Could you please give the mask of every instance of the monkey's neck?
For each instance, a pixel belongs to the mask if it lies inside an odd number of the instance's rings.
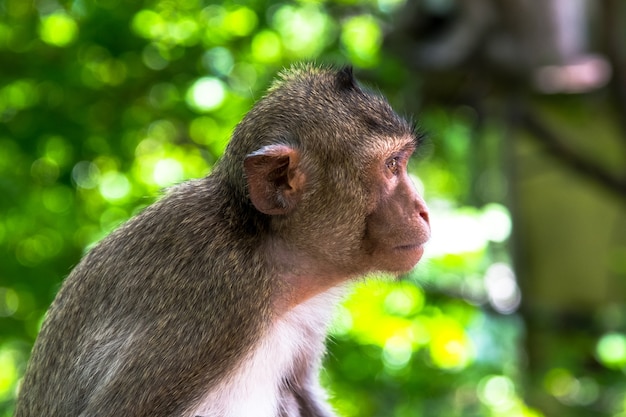
[[[286,312],[318,295],[336,287],[343,287],[346,283],[358,275],[348,273],[331,265],[323,260],[314,258],[300,250],[295,249],[282,239],[272,237],[263,248],[275,260],[274,271],[282,285],[275,302],[275,311],[279,314]]]

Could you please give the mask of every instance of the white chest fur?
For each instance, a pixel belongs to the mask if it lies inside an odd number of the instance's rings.
[[[198,406],[189,416],[222,417],[275,417],[278,412],[279,393],[286,378],[290,377],[298,363],[305,362],[315,366],[324,350],[324,341],[327,327],[335,305],[344,293],[343,288],[334,288],[316,296],[293,309],[275,323],[250,355],[243,360],[234,374],[208,393]]]

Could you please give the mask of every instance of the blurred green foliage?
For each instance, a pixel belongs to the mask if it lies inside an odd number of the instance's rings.
[[[235,125],[261,94],[277,71],[296,60],[355,64],[360,77],[381,88],[398,110],[408,112],[412,99],[404,87],[420,83],[396,60],[381,51],[382,38],[402,0],[354,0],[282,2],[250,0],[216,2],[205,0],[104,0],[44,1],[0,0],[0,255],[0,416],[10,416],[19,380],[44,313],[63,279],[87,249],[122,222],[153,201],[167,185],[207,174],[222,152]],[[432,136],[411,166],[417,186],[422,187],[432,209],[433,237],[424,263],[407,279],[397,284],[379,280],[357,285],[353,296],[340,308],[333,328],[324,380],[332,395],[333,404],[343,416],[542,416],[522,402],[521,320],[514,313],[520,300],[506,247],[512,223],[507,209],[496,202],[479,209],[466,206],[471,114],[463,109],[452,113],[428,107],[418,121]],[[607,366],[625,367],[626,343],[623,335],[611,334],[602,339],[596,350]],[[546,384],[556,392],[565,392],[568,383],[584,384],[565,370],[555,370]]]

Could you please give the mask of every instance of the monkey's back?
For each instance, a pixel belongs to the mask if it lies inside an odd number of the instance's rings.
[[[32,357],[21,387],[16,417],[38,416],[71,417],[76,415],[97,416],[106,408],[117,410],[120,416],[132,408],[134,415],[165,416],[180,412],[213,385],[242,357],[258,336],[263,325],[270,322],[268,306],[272,293],[262,259],[257,254],[259,237],[247,218],[246,209],[235,204],[227,184],[211,176],[174,187],[166,196],[108,236],[88,253],[67,278],[50,309],[32,353]],[[254,305],[256,320],[249,320],[250,300],[252,296],[259,298]],[[156,380],[161,382],[156,391],[144,392],[142,388]],[[242,299],[246,304],[246,315],[241,314]],[[202,365],[189,367],[190,363]]]

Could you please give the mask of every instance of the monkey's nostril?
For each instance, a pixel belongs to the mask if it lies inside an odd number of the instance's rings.
[[[421,218],[428,224],[429,224],[429,211],[425,203],[420,196],[415,201],[415,208]]]
[[[422,219],[428,224],[429,224],[429,214],[427,210],[420,210],[420,212],[419,214]]]

